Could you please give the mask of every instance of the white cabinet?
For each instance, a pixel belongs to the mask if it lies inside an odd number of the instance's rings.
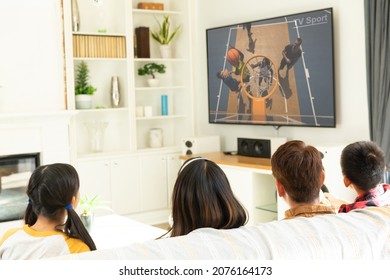
[[[172,205],[171,203],[171,199],[173,190],[178,174],[179,171],[182,164],[182,162],[180,158],[180,153],[175,153],[171,154],[167,154],[167,172],[168,176],[167,180],[168,186],[168,205],[170,209]]]
[[[270,170],[259,170],[248,168],[237,167],[225,165],[220,165],[227,177],[234,193],[248,212],[249,218],[248,224],[251,225],[278,219],[278,208],[279,204],[274,181]]]
[[[140,200],[141,202],[141,211],[148,211],[159,210],[168,208],[168,199],[167,176],[167,162],[166,155],[162,154],[156,155],[149,155],[141,156],[139,160],[140,164],[140,183],[142,187]]]
[[[170,211],[172,190],[177,177],[178,171],[181,165],[181,161],[179,158],[179,153],[171,153],[167,154],[163,153],[150,153],[139,155],[140,193],[140,207],[139,212],[134,215],[130,215],[130,217],[150,224],[163,223],[167,222]]]
[[[80,191],[82,196],[85,194],[89,196],[99,195],[99,198],[103,201],[107,201],[114,212],[118,214],[127,214],[139,211],[140,206],[139,179],[138,158],[135,156],[126,156],[124,157],[95,159],[79,160],[77,168],[80,176]]]
[[[145,154],[133,154],[111,157],[100,157],[80,159],[77,166],[80,178],[80,189],[81,195],[85,194],[89,196],[99,195],[99,198],[104,201],[108,201],[110,206],[115,213],[129,216],[145,222],[153,220],[154,223],[166,222],[170,206],[170,200],[173,187],[176,180],[178,171],[181,165],[179,157],[179,153],[149,153]],[[99,210],[97,213],[106,214],[108,210]]]
[[[100,200],[105,201],[111,202],[110,172],[110,160],[104,159],[98,160],[82,160],[78,162],[77,166],[77,170],[79,174],[80,182],[80,190],[81,196],[87,195],[88,197],[92,197],[98,195]]]
[[[111,161],[111,182],[112,206],[116,213],[121,214],[127,214],[131,213],[138,212],[140,208],[140,193],[139,172],[139,168],[138,157],[134,156],[128,157],[115,159]]]

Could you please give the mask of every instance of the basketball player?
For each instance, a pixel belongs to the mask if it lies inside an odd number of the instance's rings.
[[[288,71],[291,69],[301,56],[302,52],[300,48],[301,42],[302,44],[302,39],[298,37],[293,44],[286,45],[282,52],[283,57],[280,63],[279,67],[278,72],[284,68],[287,64],[287,68],[286,75],[288,75]]]

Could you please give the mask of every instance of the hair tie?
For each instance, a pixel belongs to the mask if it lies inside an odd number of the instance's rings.
[[[28,205],[32,205],[32,201],[29,197],[28,201]]]
[[[70,204],[67,205],[63,208],[68,209],[72,209],[72,205]]]

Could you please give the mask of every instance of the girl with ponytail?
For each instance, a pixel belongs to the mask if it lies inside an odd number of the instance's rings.
[[[75,168],[69,164],[61,163],[53,163],[55,164],[44,165],[35,169],[30,178],[27,189],[27,194],[29,198],[27,207],[24,219],[26,224],[21,228],[17,228],[8,230],[0,241],[0,259],[38,259],[58,256],[60,255],[84,252],[97,249],[94,242],[75,211],[79,201],[80,196],[79,189],[79,177]]]

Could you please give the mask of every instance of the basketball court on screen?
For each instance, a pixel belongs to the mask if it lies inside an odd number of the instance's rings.
[[[275,86],[274,93],[259,105],[255,98],[250,98],[245,92],[246,87],[241,75],[232,73],[232,77],[242,82],[242,88],[239,93],[227,90],[221,81],[217,106],[215,112],[215,120],[239,120],[254,123],[286,123],[300,125],[304,125],[308,123],[312,125],[318,125],[317,118],[326,117],[316,115],[316,107],[321,106],[316,103],[316,92],[311,89],[310,76],[321,77],[321,67],[308,67],[306,62],[311,59],[305,57],[305,49],[309,50],[311,57],[316,58],[321,49],[316,48],[309,40],[305,41],[305,37],[312,32],[318,32],[315,25],[306,25],[298,24],[297,20],[291,20],[282,22],[258,25],[254,24],[250,25],[250,32],[242,25],[230,28],[229,35],[226,39],[225,69],[230,69],[233,60],[238,59],[229,53],[232,46],[242,53],[244,64],[257,56],[265,56],[272,61],[275,73],[277,72],[282,58],[282,51],[286,45],[293,43],[297,37],[301,37],[303,41],[301,46],[302,56],[290,70],[287,76],[286,67],[272,78]],[[226,102],[228,106],[218,106]]]

